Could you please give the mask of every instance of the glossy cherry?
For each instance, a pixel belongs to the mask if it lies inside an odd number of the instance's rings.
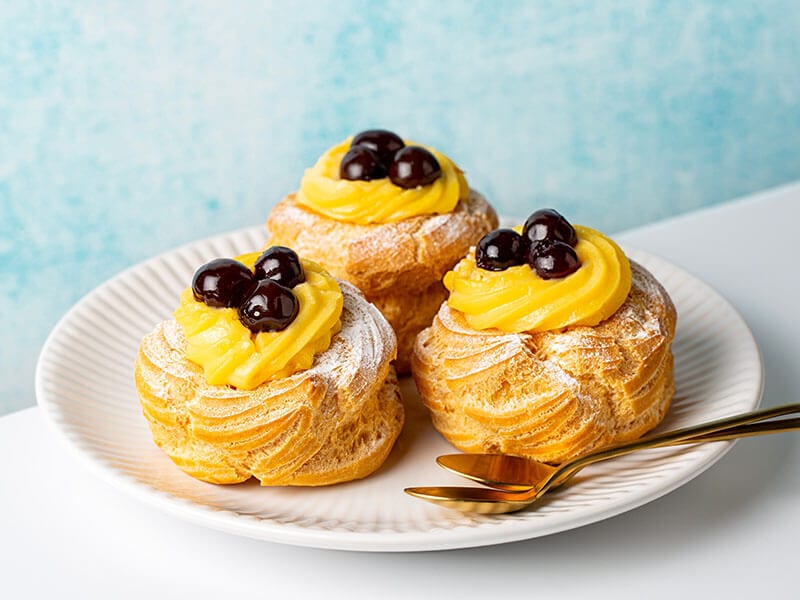
[[[565,277],[575,272],[580,266],[580,262],[573,247],[559,240],[545,239],[532,242],[527,251],[527,261],[541,279],[552,279]]]
[[[243,300],[238,309],[239,321],[253,333],[272,331],[281,331],[290,325],[297,315],[299,308],[299,302],[291,290],[270,279],[263,279],[253,288]]]
[[[440,164],[432,153],[426,149],[418,146],[406,146],[397,152],[389,168],[389,177],[393,184],[405,189],[409,189],[430,184],[440,177],[442,173]]]
[[[351,143],[351,148],[358,145],[365,146],[375,152],[378,156],[382,164],[387,167],[392,161],[397,151],[403,148],[405,144],[401,138],[393,132],[381,129],[374,129],[360,132],[353,139]]]
[[[235,260],[227,258],[218,258],[203,265],[195,272],[192,282],[193,297],[198,301],[204,302],[208,306],[220,308],[238,306],[246,292],[254,283],[253,273],[243,264]]]
[[[290,248],[282,246],[272,246],[263,252],[256,261],[254,267],[256,279],[270,279],[288,288],[292,288],[306,280],[298,255]]]
[[[553,209],[540,209],[529,216],[524,225],[522,234],[529,242],[533,242],[546,239],[561,241],[573,247],[577,244],[577,234],[571,224],[559,213]]]
[[[525,259],[524,252],[523,238],[516,232],[510,229],[497,229],[486,234],[479,241],[476,248],[476,263],[479,268],[492,271],[500,271],[512,266],[523,264]]]
[[[377,153],[373,150],[364,145],[357,145],[351,147],[344,156],[340,164],[340,178],[353,181],[367,181],[385,178],[387,174],[387,169]]]

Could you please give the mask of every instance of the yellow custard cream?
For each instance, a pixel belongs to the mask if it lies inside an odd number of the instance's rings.
[[[213,308],[194,299],[191,288],[184,290],[174,316],[187,338],[186,358],[201,366],[210,385],[228,385],[248,391],[269,380],[285,377],[311,366],[315,355],[328,349],[332,338],[341,328],[340,317],[343,305],[343,295],[335,279],[316,263],[300,259],[306,280],[292,289],[299,303],[298,314],[288,327],[282,331],[253,333],[239,321],[236,308]],[[241,262],[252,269],[259,252],[236,257]]]
[[[578,241],[575,250],[582,265],[575,272],[561,279],[541,279],[528,264],[511,267],[503,271],[489,271],[477,267],[473,255],[461,260],[454,269],[445,275],[444,284],[450,292],[448,305],[464,314],[469,326],[478,330],[494,328],[507,332],[534,332],[554,330],[577,325],[594,326],[613,315],[625,301],[631,287],[631,271],[628,259],[616,243],[596,230],[575,225]]]
[[[468,198],[469,189],[462,172],[449,158],[433,149],[426,147],[435,157],[440,165],[443,174],[431,184],[409,189],[404,189],[393,184],[388,177],[369,181],[352,181],[339,178],[341,160],[350,148],[351,137],[322,155],[313,167],[305,171],[296,198],[297,203],[334,220],[363,225],[395,222],[414,216],[450,213],[459,201]],[[405,145],[415,145],[407,140]]]

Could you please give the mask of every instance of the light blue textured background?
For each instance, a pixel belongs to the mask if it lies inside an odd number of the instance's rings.
[[[315,2],[9,2],[0,3],[0,309],[3,331],[0,349],[0,413],[32,404],[34,363],[46,334],[73,302],[114,273],[153,254],[194,239],[263,221],[272,205],[297,184],[302,172],[327,147],[362,128],[382,126],[435,146],[453,157],[502,213],[523,215],[540,205],[556,206],[572,220],[612,232],[800,178],[800,10],[797,2],[637,2],[605,0],[594,2],[373,2],[350,0]]]

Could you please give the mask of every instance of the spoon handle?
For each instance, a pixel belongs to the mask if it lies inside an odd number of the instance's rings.
[[[767,422],[760,427],[741,427],[783,416],[800,415],[800,404],[793,403],[738,415],[699,425],[642,438],[602,449],[561,465],[541,486],[541,490],[547,489],[557,482],[562,483],[579,470],[594,463],[644,449],[680,444],[719,441],[741,437],[787,431],[795,428],[788,422],[782,426],[780,421]]]
[[[700,435],[675,442],[673,445],[678,445],[722,441],[737,439],[747,437],[751,437],[796,430],[800,429],[800,417],[777,419],[729,427],[709,434]]]

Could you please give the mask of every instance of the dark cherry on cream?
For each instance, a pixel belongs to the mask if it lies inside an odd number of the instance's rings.
[[[387,175],[387,167],[381,160],[377,152],[364,145],[351,146],[340,162],[340,178],[352,181],[368,181],[385,178]]]
[[[263,252],[256,261],[253,273],[243,264],[230,258],[221,258],[213,260],[200,267],[193,276],[192,287],[194,299],[214,308],[236,308],[241,323],[253,333],[284,330],[296,317],[299,310],[299,302],[291,288],[305,281],[305,276],[299,257],[292,249],[281,246],[272,246]]]
[[[527,251],[527,261],[541,279],[552,279],[565,277],[575,272],[580,266],[580,262],[573,247],[562,241],[550,239],[545,239],[532,242]]]
[[[540,209],[531,214],[525,222],[522,235],[530,242],[548,239],[561,241],[573,247],[577,244],[577,235],[571,224],[559,213],[553,209]]]
[[[203,265],[195,272],[192,282],[192,288],[195,299],[212,307],[225,308],[238,306],[247,291],[254,283],[255,279],[253,273],[243,264],[235,260],[227,258],[218,258]]]
[[[387,167],[392,161],[396,153],[406,145],[399,136],[393,132],[381,129],[368,130],[363,131],[356,135],[351,142],[351,148],[357,146],[365,146],[377,154],[381,163]]]
[[[476,247],[476,260],[477,266],[483,269],[493,271],[502,271],[511,266],[519,265],[524,263],[524,257],[523,238],[516,232],[510,229],[498,229],[488,233],[481,238]]]
[[[406,146],[403,140],[393,132],[381,129],[361,131],[352,139],[350,147],[340,163],[340,178],[353,181],[368,181],[380,179],[388,176],[393,184],[404,189],[412,189],[432,183],[442,175],[441,167],[438,161],[430,151],[419,146]]]
[[[530,215],[524,224],[521,236],[511,229],[498,229],[487,234],[478,242],[475,253],[476,263],[479,268],[492,271],[501,271],[510,267],[527,263],[542,279],[563,278],[575,272],[582,265],[574,249],[578,241],[576,231],[566,219],[553,209],[541,209]]]
[[[259,280],[255,287],[243,300],[238,309],[239,321],[253,333],[272,331],[281,331],[290,325],[297,315],[299,308],[299,302],[291,290],[270,279]]]
[[[418,146],[406,146],[397,152],[389,168],[389,177],[393,184],[405,189],[410,189],[430,184],[440,177],[442,173],[440,164],[433,154],[426,149]]]
[[[263,252],[255,262],[254,269],[256,279],[270,279],[288,288],[292,288],[306,280],[298,255],[290,248],[283,246],[272,246]]]

